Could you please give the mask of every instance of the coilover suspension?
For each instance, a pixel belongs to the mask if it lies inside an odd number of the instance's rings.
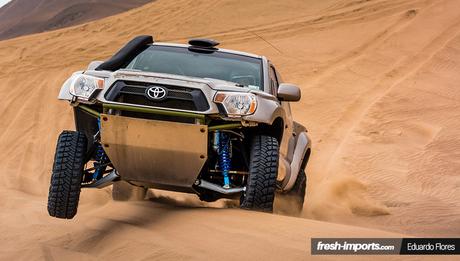
[[[223,178],[224,179],[223,186],[225,188],[230,188],[230,185],[229,172],[231,168],[230,145],[230,139],[229,135],[225,133],[220,131],[216,131],[214,135],[214,148],[217,152],[218,156],[219,167],[222,172]]]
[[[99,142],[96,146],[95,160],[94,164],[95,170],[93,176],[93,180],[97,180],[101,178],[106,168],[106,164],[105,163],[108,159],[103,149],[102,145]],[[101,126],[100,119],[98,119],[98,126],[100,132]]]

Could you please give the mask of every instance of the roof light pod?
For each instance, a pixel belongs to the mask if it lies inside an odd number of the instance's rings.
[[[198,39],[193,39],[189,40],[189,50],[192,51],[198,52],[211,53],[219,49],[215,46],[218,46],[220,43],[216,41],[211,39],[207,39],[197,38]]]

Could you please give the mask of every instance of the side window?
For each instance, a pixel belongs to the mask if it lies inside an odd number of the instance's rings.
[[[270,79],[270,83],[271,91],[272,94],[276,95],[278,88],[279,84],[277,78],[276,72],[273,66],[271,64],[270,66],[269,75]]]

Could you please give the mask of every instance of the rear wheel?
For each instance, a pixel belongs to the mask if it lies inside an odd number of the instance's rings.
[[[71,219],[76,215],[79,201],[83,173],[83,169],[85,162],[85,157],[87,146],[87,139],[84,134],[76,131],[65,131],[60,134],[57,144],[55,156],[48,197],[48,211],[50,216],[66,219]]]
[[[277,139],[273,137],[262,135],[257,135],[252,139],[250,154],[250,167],[246,190],[241,197],[240,208],[268,212],[273,212],[273,204],[275,193],[275,189],[278,166],[279,145]]]
[[[147,188],[143,187],[140,187],[132,185],[125,181],[119,181],[113,184],[112,195],[113,200],[118,201],[140,201],[145,199],[147,192]]]

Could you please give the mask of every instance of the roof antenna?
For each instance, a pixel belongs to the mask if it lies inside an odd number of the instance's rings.
[[[245,30],[252,34],[256,36],[265,42],[278,52],[278,53],[283,54],[283,52],[267,40],[255,32],[249,30]]]

